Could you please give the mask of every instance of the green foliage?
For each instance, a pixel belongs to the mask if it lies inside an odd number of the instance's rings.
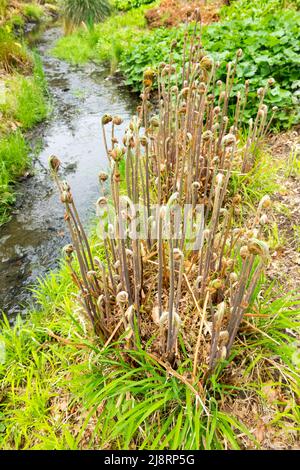
[[[225,362],[222,367],[207,383],[201,394],[202,405],[196,402],[194,393],[180,378],[187,378],[191,365],[189,355],[177,371],[177,377],[169,373],[144,351],[129,351],[126,356],[119,345],[112,343],[104,349],[92,338],[88,339],[83,324],[78,318],[71,300],[72,283],[65,265],[58,273],[49,275],[37,288],[36,293],[40,311],[33,312],[27,320],[17,319],[13,327],[4,321],[0,334],[0,340],[5,346],[5,362],[0,365],[1,396],[0,423],[0,448],[5,449],[132,449],[236,449],[243,448],[246,438],[249,446],[260,448],[259,444],[243,422],[235,416],[230,405],[226,411],[226,405],[237,401],[243,409],[250,402],[262,409],[268,409],[274,432],[288,432],[299,427],[299,406],[294,398],[298,395],[297,350],[294,335],[299,329],[299,300],[287,295],[274,301],[274,290],[270,288],[261,296],[262,285],[258,286],[255,296],[256,311],[265,317],[250,321],[256,329],[247,328],[233,350],[234,362],[228,367]],[[273,400],[270,408],[265,385],[280,392],[284,398],[284,407],[282,400]],[[247,345],[246,357],[244,345],[245,341]]]
[[[18,131],[6,137],[2,136],[0,139],[0,225],[7,220],[9,206],[14,200],[14,196],[11,184],[19,176],[23,173],[28,163],[28,147],[21,132]]]
[[[220,14],[222,20],[231,19],[240,19],[244,17],[260,18],[264,16],[278,12],[278,10],[287,9],[285,8],[300,9],[300,0],[256,0],[255,2],[247,0],[238,0],[231,2],[230,6],[224,6],[221,10]]]
[[[175,29],[158,28],[148,32],[138,38],[136,42],[130,45],[122,55],[120,66],[126,80],[126,84],[130,86],[136,91],[140,90],[142,86],[142,79],[144,70],[148,67],[158,68],[159,64],[163,61],[169,61],[170,49],[172,41],[176,39],[178,41],[174,57],[174,62],[181,63],[182,57],[183,35],[184,31],[182,26]]]
[[[142,5],[148,4],[153,2],[153,0],[115,0],[114,2],[114,6],[117,10],[122,11],[127,11],[133,9],[139,8]]]
[[[117,62],[125,49],[142,34],[142,30],[145,26],[144,10],[150,7],[144,6],[121,15],[116,15],[112,16],[102,23],[98,24],[92,29],[87,30],[83,28],[79,29],[71,35],[63,37],[57,42],[53,51],[54,55],[75,64],[82,63],[91,60],[106,62]]]
[[[45,101],[45,84],[42,69],[40,64],[36,63],[33,77],[26,77],[19,75],[14,75],[6,81],[6,99],[3,105],[0,105],[0,109],[6,117],[17,121],[24,129],[28,129],[40,122],[46,117],[48,111],[48,107]]]
[[[23,5],[22,10],[24,16],[30,20],[36,21],[40,21],[43,15],[43,8],[39,5],[35,3],[27,3]]]
[[[14,194],[12,185],[20,175],[21,176],[28,164],[28,157],[29,149],[24,137],[20,131],[8,134],[5,125],[7,121],[12,120],[17,121],[20,127],[27,130],[46,117],[49,109],[45,99],[46,87],[45,80],[42,68],[39,60],[35,57],[34,75],[31,77],[26,77],[16,73],[5,81],[5,93],[3,102],[0,103],[0,112],[3,116],[3,129],[1,129],[2,134],[0,140],[0,225],[8,220],[9,212],[9,206],[14,200]]]
[[[20,29],[24,27],[25,21],[23,17],[23,16],[17,14],[13,14],[9,19],[7,22],[7,25],[13,30],[17,29],[21,28]]]
[[[300,114],[299,102],[300,90],[299,72],[300,58],[300,14],[292,10],[274,11],[253,17],[245,10],[239,17],[213,24],[203,28],[202,40],[205,50],[221,63],[218,78],[224,79],[226,74],[226,61],[234,60],[237,49],[242,48],[243,55],[239,62],[237,69],[237,78],[240,84],[233,84],[233,95],[240,90],[242,78],[250,81],[249,103],[246,112],[247,119],[254,115],[256,111],[256,90],[260,87],[264,86],[268,78],[272,77],[277,81],[267,96],[266,103],[271,106],[277,106],[281,109],[277,116],[277,126],[288,127],[299,120]],[[174,53],[174,62],[180,65],[182,60],[181,54],[184,32],[184,27],[173,29],[156,29],[142,36],[123,53],[120,66],[126,78],[126,83],[136,90],[141,89],[141,79],[143,70],[150,66],[157,68],[160,62],[168,60],[172,41],[177,38],[177,46]]]
[[[78,26],[83,22],[87,25],[92,25],[97,22],[103,21],[104,18],[109,15],[111,9],[110,4],[108,0],[63,0],[62,7],[64,18],[67,24],[67,31],[71,27]]]
[[[247,206],[251,206],[251,211],[258,204],[262,197],[268,194],[274,194],[279,188],[278,180],[279,164],[275,162],[273,157],[266,152],[259,151],[257,155],[252,169],[246,173],[233,172],[229,184],[229,191],[232,196],[238,193],[242,195],[243,200]]]

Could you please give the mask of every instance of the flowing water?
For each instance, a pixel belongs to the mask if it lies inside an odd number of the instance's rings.
[[[60,33],[59,28],[52,28],[43,34],[37,45],[47,79],[53,110],[48,121],[37,127],[30,136],[32,144],[41,148],[33,165],[33,176],[26,179],[17,186],[17,199],[11,221],[0,229],[0,307],[12,320],[18,312],[25,312],[32,300],[30,288],[38,279],[57,266],[62,246],[70,241],[63,219],[63,208],[60,202],[56,188],[48,172],[48,156],[55,154],[63,161],[62,177],[70,183],[80,216],[87,227],[95,212],[95,202],[99,194],[98,174],[101,169],[105,170],[107,163],[101,129],[101,116],[106,113],[122,116],[125,124],[136,108],[137,100],[115,79],[110,78],[106,69],[92,64],[83,67],[73,66],[51,56],[51,50]],[[117,131],[122,133],[123,125]]]

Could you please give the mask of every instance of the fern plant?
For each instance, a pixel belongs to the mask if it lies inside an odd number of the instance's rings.
[[[108,0],[63,0],[62,4],[62,8],[64,19],[65,32],[67,33],[71,32],[74,28],[84,22],[87,26],[92,27],[94,23],[102,21],[105,17],[109,15],[111,8]]]

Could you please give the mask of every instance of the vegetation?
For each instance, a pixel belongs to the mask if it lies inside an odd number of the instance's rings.
[[[260,142],[269,126],[264,98],[268,88],[259,92],[258,112],[245,140],[239,124],[248,94],[242,93],[236,104],[234,125],[228,130],[227,110],[240,52],[234,65],[228,66],[226,84],[215,81],[218,65],[199,48],[185,50],[185,56],[191,58],[176,81],[184,84],[183,88],[171,85],[172,62],[161,66],[157,79],[160,104],[158,116],[150,110],[149,94],[154,82],[153,70],[144,71],[142,103],[122,139],[123,148],[115,137],[115,129],[122,121],[119,116],[104,115],[102,123],[110,166],[111,196],[105,197],[105,183],[109,176],[102,172],[99,176],[102,195],[97,202],[100,224],[97,232],[102,241],[89,243],[79,219],[69,184],[59,179],[60,159],[51,156],[50,165],[58,186],[72,240],[63,250],[70,275],[64,267],[62,283],[52,276],[45,290],[51,298],[61,291],[65,282],[76,294],[71,302],[69,290],[62,307],[55,307],[69,318],[66,332],[61,314],[57,324],[41,329],[52,340],[47,348],[73,348],[74,360],[61,367],[65,355],[55,354],[60,358],[59,395],[63,396],[64,422],[61,411],[61,402],[48,384],[46,396],[41,396],[41,411],[36,423],[44,430],[35,441],[35,448],[190,449],[259,448],[265,438],[256,429],[258,417],[252,410],[243,415],[241,411],[249,399],[254,409],[273,405],[269,418],[274,432],[291,443],[296,432],[299,413],[296,396],[299,384],[295,335],[299,328],[297,323],[299,299],[292,295],[280,297],[266,282],[261,274],[268,251],[265,238],[269,233],[267,211],[271,203],[266,193],[256,211],[244,214],[241,229],[235,216],[243,211],[245,191],[252,197],[270,188],[257,188],[254,175],[260,158]],[[187,246],[188,230],[176,241],[172,208],[176,201],[181,203],[204,204],[204,243],[198,251]],[[145,208],[154,203],[160,205],[155,235],[146,230],[142,241],[129,236],[127,220],[134,225],[136,215],[130,201],[137,202],[141,199]],[[15,406],[9,398],[5,416],[11,416],[20,443],[28,426],[14,411]],[[209,83],[224,90],[217,107],[211,97]],[[115,226],[107,218],[110,203],[114,206],[116,217]],[[5,445],[17,446],[8,436],[12,436],[10,427],[4,437]],[[170,237],[163,238],[163,220],[167,220]],[[250,187],[245,188],[237,176],[244,178],[246,173]],[[33,404],[27,393],[25,409],[30,410]],[[25,446],[37,435],[30,430]],[[282,400],[290,404],[282,414]],[[73,423],[68,420],[69,408],[73,414]],[[52,415],[58,407],[55,426]],[[110,139],[105,131],[109,125],[111,129]],[[92,326],[95,335],[85,331]],[[45,405],[50,400],[52,406],[49,411]]]
[[[17,73],[10,75],[4,80],[5,92],[5,99],[0,106],[0,111],[3,116],[0,144],[1,165],[0,172],[0,225],[7,221],[9,214],[9,206],[14,200],[14,194],[12,184],[23,174],[29,163],[28,157],[30,150],[21,131],[29,129],[46,117],[48,113],[48,106],[45,100],[45,85],[41,66],[36,58],[33,76],[26,77]],[[10,131],[11,128],[19,130]]]
[[[62,4],[62,8],[65,25],[65,32],[71,32],[73,28],[83,23],[91,27],[95,22],[99,22],[103,20],[110,12],[110,4],[108,0],[63,0]]]
[[[161,364],[140,349],[123,353],[120,345],[114,341],[104,347],[83,324],[74,301],[74,289],[67,266],[63,265],[59,272],[50,274],[37,288],[36,295],[40,310],[31,313],[28,320],[18,318],[13,327],[6,322],[1,326],[0,341],[5,343],[6,359],[0,366],[1,397],[0,420],[0,448],[5,449],[178,449],[217,449],[262,448],[274,439],[283,449],[296,444],[299,419],[299,405],[297,401],[299,382],[296,344],[290,332],[298,328],[299,311],[295,307],[297,300],[287,296],[274,300],[274,288],[265,290],[261,283],[256,292],[264,292],[263,298],[259,293],[254,301],[255,315],[248,317],[232,352],[233,361],[229,365],[214,372],[201,394],[201,398],[208,411],[208,415],[195,406],[195,395],[186,381],[188,360],[176,371]],[[262,425],[261,412],[265,413],[266,422]]]
[[[21,131],[26,131],[45,118],[48,112],[48,106],[46,102],[46,86],[42,67],[38,57],[28,50],[24,40],[20,37],[16,37],[13,31],[16,26],[22,27],[24,23],[23,17],[15,14],[11,15],[4,7],[2,11],[4,23],[0,28],[0,75],[1,79],[0,86],[0,113],[1,117],[0,128],[0,152],[1,156],[0,177],[0,226],[9,219],[9,206],[14,200],[14,194],[12,185],[24,172],[29,163],[29,146],[25,141],[25,136]],[[36,20],[40,19],[43,11],[39,5],[27,3],[21,6],[24,17]]]
[[[77,211],[69,183],[60,178],[61,161],[53,155],[48,161],[65,212],[64,217],[72,242],[64,247],[60,270],[49,274],[34,290],[37,306],[27,319],[17,318],[13,326],[4,318],[0,335],[0,449],[168,449],[172,450],[298,448],[300,406],[299,345],[299,294],[282,292],[282,287],[268,278],[280,236],[274,217],[272,198],[278,187],[278,167],[262,146],[272,126],[290,126],[297,115],[291,111],[297,104],[296,52],[299,48],[298,19],[294,3],[280,0],[258,1],[248,9],[246,0],[238,0],[221,12],[222,22],[200,30],[198,10],[190,26],[167,30],[143,31],[146,5],[112,17],[93,28],[84,26],[58,43],[54,53],[76,63],[92,59],[119,64],[132,87],[141,91],[141,103],[122,136],[117,132],[123,118],[105,113],[101,120],[103,137],[109,170],[99,174],[100,197],[97,202],[97,232],[88,238]],[[6,121],[0,148],[2,200],[5,208],[12,199],[9,185],[27,163],[27,146],[21,131],[7,132],[8,127],[28,129],[47,114],[44,102],[45,85],[40,65],[29,55],[27,77],[19,74],[26,67],[12,61],[9,53],[2,62],[10,64],[12,76],[6,77],[7,95],[1,109]],[[296,146],[287,161],[280,164],[288,178],[299,178],[299,150]]]
[[[0,71],[7,73],[11,73],[14,71],[24,71],[25,73],[30,71],[32,66],[32,60],[25,47],[24,44],[17,40],[11,33],[9,29],[0,27]]]
[[[115,0],[114,5],[117,10],[122,11],[127,11],[135,8],[139,8],[141,5],[153,3],[153,0]]]
[[[299,121],[300,112],[299,99],[299,79],[298,75],[300,43],[300,12],[285,7],[284,3],[279,0],[255,2],[249,8],[248,1],[237,0],[229,7],[224,7],[222,11],[222,21],[202,27],[202,41],[205,51],[224,64],[229,60],[233,60],[237,49],[242,48],[243,56],[238,65],[237,75],[239,82],[233,85],[233,91],[237,94],[242,79],[249,80],[249,94],[248,107],[244,115],[246,120],[255,115],[255,90],[264,86],[267,79],[273,77],[276,82],[265,101],[271,106],[277,106],[281,109],[272,125],[280,127],[288,127]],[[136,27],[144,29],[143,9],[131,10],[127,15],[115,16],[95,28],[95,32],[79,30],[74,35],[59,41],[55,50],[55,55],[76,63],[83,62],[87,60],[112,61],[114,70],[118,62],[127,84],[136,91],[141,90],[142,86],[141,77],[146,67],[158,68],[160,63],[168,60],[171,44],[174,40],[178,42],[173,54],[174,63],[180,67],[181,51],[184,42],[185,30],[184,26],[169,29],[163,28],[154,29],[150,31],[146,29],[137,31]],[[223,64],[219,70],[218,78],[223,80],[227,73]]]
[[[0,0],[0,22],[1,26],[5,24],[6,25],[17,28],[23,26],[28,21],[37,23],[44,19],[46,19],[48,15],[56,11],[56,5],[55,7],[56,0],[52,0],[48,2],[41,2],[38,0],[34,0],[30,2],[21,0],[22,1],[15,1],[9,2],[6,0]]]
[[[257,17],[253,18],[253,10],[239,15],[237,19],[227,19],[203,28],[202,41],[204,49],[223,64],[229,60],[233,60],[237,49],[242,48],[243,54],[237,69],[238,83],[234,84],[233,90],[236,94],[239,90],[241,79],[249,80],[249,95],[248,108],[245,114],[246,121],[255,113],[255,90],[264,85],[268,78],[273,77],[276,82],[266,100],[266,104],[280,107],[280,112],[277,116],[277,122],[279,126],[288,127],[293,123],[298,122],[300,117],[298,68],[299,64],[300,38],[299,30],[300,18],[300,13],[290,10],[273,11],[257,16],[260,10],[255,10]],[[157,68],[161,62],[167,59],[172,41],[177,40],[177,46],[174,56],[174,61],[180,65],[180,50],[184,41],[185,29],[183,26],[180,30],[156,29],[139,40],[122,55],[120,66],[126,79],[126,83],[135,89],[141,89],[140,75],[146,67],[151,66]],[[218,78],[223,80],[226,75],[226,70],[224,64],[219,69]]]
[[[111,191],[117,223],[109,218],[102,221],[104,227],[111,226],[107,241],[104,233],[105,264],[93,257],[76,210],[69,186],[58,179],[59,160],[55,157],[50,161],[65,209],[73,244],[66,247],[66,255],[75,281],[81,292],[80,302],[101,338],[108,339],[115,328],[122,334],[122,322],[132,348],[143,339],[171,363],[181,354],[177,341],[181,322],[185,324],[182,331],[190,346],[196,343],[193,362],[193,378],[197,376],[199,353],[210,373],[221,359],[229,358],[232,345],[245,311],[248,307],[268,256],[268,248],[263,239],[263,227],[267,220],[266,211],[270,204],[269,198],[263,198],[246,231],[235,229],[234,206],[241,204],[241,197],[237,192],[230,203],[225,199],[232,170],[244,174],[251,169],[256,158],[255,151],[270,124],[267,119],[267,107],[264,103],[267,87],[261,91],[258,111],[255,121],[250,124],[245,146],[238,149],[240,110],[246,108],[247,86],[236,104],[234,124],[229,131],[227,110],[240,52],[234,65],[228,64],[225,85],[216,81],[217,65],[200,49],[193,46],[195,39],[192,35],[191,46],[184,49],[183,56],[191,58],[180,75],[175,75],[174,81],[184,83],[182,89],[172,85],[172,54],[170,64],[162,67],[159,77],[160,110],[158,116],[151,116],[147,110],[154,74],[150,69],[144,73],[143,101],[138,119],[133,118],[123,139],[123,149],[114,135],[115,126],[122,124],[120,118],[104,115],[102,122],[104,134],[106,125],[112,123],[111,149],[107,149],[111,164],[112,182]],[[207,323],[207,317],[212,324],[209,360],[199,352],[202,330]],[[133,225],[127,226],[127,219],[140,226],[141,218],[147,221],[154,216],[155,230],[146,223],[142,240],[121,235],[135,230]],[[203,208],[203,232],[190,235],[193,225],[201,227],[196,210],[200,203]],[[189,217],[192,221],[188,227],[177,218],[188,204],[192,204]],[[101,197],[98,202],[100,218],[109,215],[108,199]],[[224,91],[216,107],[210,91],[210,83]],[[72,253],[75,249],[80,267],[80,276],[76,274],[72,266]],[[194,331],[197,309],[202,310],[198,336]],[[122,191],[120,171],[124,165],[126,189]],[[151,205],[162,208],[156,218],[151,211]],[[142,200],[144,208],[133,208]],[[146,131],[142,136],[140,128],[142,124]],[[107,176],[100,175],[100,180],[104,182]],[[142,291],[147,301],[142,302]]]
[[[89,60],[109,62],[113,68],[118,63],[123,52],[130,42],[134,42],[141,34],[146,24],[144,16],[144,12],[147,7],[143,6],[139,8],[121,15],[113,15],[101,24],[96,25],[92,30],[83,28],[78,29],[71,35],[61,38],[57,43],[53,51],[55,56],[75,64],[85,63]]]
[[[27,3],[23,5],[23,9],[22,10],[23,14],[27,19],[35,21],[40,21],[44,13],[44,9],[39,4],[33,3]]]

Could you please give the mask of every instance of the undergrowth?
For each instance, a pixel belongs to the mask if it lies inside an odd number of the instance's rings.
[[[78,318],[72,295],[73,289],[67,269],[63,267],[58,274],[52,274],[39,285],[36,292],[39,311],[33,312],[28,320],[17,319],[13,328],[5,320],[0,335],[0,340],[5,346],[5,361],[0,366],[1,389],[0,414],[0,448],[5,449],[182,449],[190,450],[203,449],[270,448],[274,445],[295,447],[299,430],[299,384],[297,342],[293,332],[298,330],[299,302],[292,295],[275,300],[272,286],[261,296],[262,285],[258,286],[253,314],[245,319],[239,340],[232,351],[232,362],[216,371],[200,394],[207,412],[198,404],[193,391],[184,381],[189,375],[191,365],[187,359],[177,371],[168,370],[140,349],[122,352],[122,338],[119,344],[112,343],[104,348]],[[244,346],[247,342],[247,353]]]
[[[141,36],[146,25],[144,13],[148,6],[141,6],[141,7],[119,15],[114,14],[102,23],[96,25],[92,28],[86,28],[82,27],[78,29],[72,34],[59,39],[53,50],[54,57],[55,56],[75,64],[85,63],[89,60],[108,62],[113,66],[119,62],[122,52],[127,48],[129,43],[131,43]]]
[[[25,3],[22,8],[22,12],[26,19],[28,19],[32,21],[37,21],[37,22],[41,20],[44,13],[44,10],[42,6],[36,3]]]
[[[17,74],[14,75],[5,80],[6,93],[4,105],[0,105],[1,111],[6,118],[17,122],[23,129],[29,129],[44,119],[47,115],[48,109],[45,99],[45,95],[46,87],[42,67],[37,58],[36,60],[33,75],[28,77]]]
[[[0,335],[0,448],[5,449],[207,449],[296,448],[299,442],[300,420],[299,397],[299,295],[280,295],[280,286],[269,285],[264,276],[259,277],[249,303],[245,308],[238,335],[229,351],[229,357],[224,356],[204,381],[201,368],[195,370],[184,329],[178,329],[178,345],[181,357],[174,368],[165,360],[150,352],[153,338],[147,338],[146,348],[136,339],[133,349],[128,348],[130,337],[127,330],[116,340],[113,335],[104,343],[96,337],[90,324],[84,320],[74,279],[81,283],[78,277],[78,262],[71,278],[68,267],[64,263],[58,273],[52,273],[36,287],[35,293],[37,308],[26,320],[18,317],[13,327],[4,318]],[[232,172],[228,198],[238,193],[249,209],[267,192],[272,193],[276,187],[275,172],[267,155],[256,153],[257,161],[252,161],[248,171]],[[112,136],[112,149],[109,153],[112,162],[113,196],[119,198],[120,179],[124,176],[120,161],[125,157]],[[191,86],[191,92],[184,88],[179,99],[187,98],[187,109],[183,102],[179,114],[191,113],[192,103],[196,104],[202,100]],[[138,121],[133,119],[127,135],[128,154],[139,148]],[[218,147],[216,135],[219,129],[215,126],[215,134],[206,132],[200,159],[208,158],[206,168],[210,167],[211,141]],[[168,130],[153,115],[148,136],[141,136],[144,147],[155,141],[157,122],[161,135]],[[96,271],[82,272],[82,278],[86,275],[91,294],[95,293],[106,277],[105,268],[102,282]],[[73,215],[74,208],[69,186],[64,181],[60,187],[67,214]],[[225,134],[227,124],[220,123],[222,142],[227,145],[229,136],[237,155],[234,136]],[[220,109],[203,100],[213,120],[218,124]],[[212,63],[204,56],[201,63],[203,78],[209,82],[207,74]],[[261,102],[258,117],[254,128],[255,132],[260,118],[266,124],[266,108]],[[183,172],[176,181],[187,180],[187,192],[191,191],[189,176],[193,171]],[[163,121],[167,120],[173,105],[163,88],[167,105]],[[100,251],[99,267],[104,259],[102,252],[93,240],[91,246],[92,256]],[[121,118],[106,116],[103,124],[119,125]],[[164,167],[156,164],[154,152],[151,156],[154,170],[164,173]],[[181,153],[186,141],[182,136],[175,143]],[[96,304],[105,317],[103,294]],[[189,133],[184,125],[187,142],[193,142],[193,127]],[[164,155],[165,146],[158,140],[157,155]],[[154,77],[149,71],[144,77],[144,85]],[[201,94],[209,93],[207,87],[201,82]],[[243,262],[237,255],[235,261],[240,269]],[[144,95],[143,108],[146,113],[148,103]],[[221,287],[211,285],[213,295]],[[171,175],[173,170],[172,161],[167,159]],[[83,231],[79,230],[79,240],[82,244]],[[132,191],[137,190],[134,176]],[[166,140],[172,144],[172,132]],[[56,166],[57,160],[54,156],[51,163]],[[88,290],[81,289],[87,298]],[[214,122],[205,122],[209,128]],[[171,182],[166,178],[165,186]],[[195,92],[195,100],[190,98]]]
[[[241,80],[249,80],[249,102],[245,114],[246,120],[253,116],[255,108],[254,104],[256,99],[255,90],[264,85],[265,81],[271,77],[275,79],[276,84],[266,99],[266,104],[280,108],[276,121],[277,127],[289,127],[294,123],[299,122],[299,76],[298,72],[299,64],[300,38],[300,13],[290,10],[279,10],[260,16],[251,17],[251,11],[246,10],[236,18],[224,19],[220,22],[203,27],[202,42],[204,49],[222,64],[217,77],[223,80],[226,74],[225,62],[233,60],[236,52],[240,47],[243,51],[243,56],[240,61],[237,70],[238,82],[234,84],[233,89],[234,94],[240,91]],[[145,34],[127,48],[122,55],[120,66],[127,84],[136,90],[141,89],[142,85],[140,77],[144,69],[150,66],[158,69],[160,62],[166,62],[170,51],[171,43],[176,40],[177,44],[174,54],[174,63],[181,65],[181,57],[180,52],[184,41],[185,27],[170,29],[159,28]]]
[[[28,164],[28,146],[23,136],[19,130],[7,136],[0,139],[0,225],[7,220],[10,206],[14,201],[14,192],[11,185],[25,170]]]

